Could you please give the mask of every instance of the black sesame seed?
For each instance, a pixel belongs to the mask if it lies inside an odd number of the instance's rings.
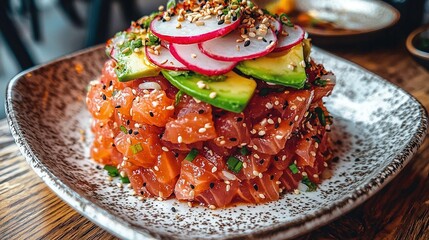
[[[132,134],[133,132],[133,130],[131,129],[127,131],[129,132],[127,133]]]
[[[129,125],[130,124],[130,120],[127,120],[126,123],[126,125]]]
[[[113,147],[117,146],[113,143],[112,146]]]
[[[122,108],[120,107],[122,106],[119,105],[115,106],[115,108]]]
[[[274,156],[274,160],[276,161],[280,161],[279,160],[278,156]]]
[[[237,16],[233,16],[232,20],[235,21],[239,18]]]
[[[144,191],[140,191],[140,193],[141,195],[144,195]],[[145,183],[144,183],[145,184]],[[145,186],[145,185],[144,185]]]
[[[233,142],[237,141],[237,138],[229,138],[229,140]]]
[[[214,183],[210,183],[210,187],[211,189],[214,188],[215,183],[214,185]]]
[[[205,111],[202,109],[201,108],[198,112],[199,114],[203,114]]]
[[[105,94],[102,94],[102,99],[104,100],[108,99],[107,98]]]
[[[175,152],[174,151],[174,156],[177,158],[179,155],[179,153]]]
[[[154,117],[154,113],[150,111],[149,114],[151,117]]]
[[[270,44],[274,41],[272,40],[270,40],[269,43]]]
[[[308,138],[306,138],[306,141],[309,142],[311,140]]]
[[[101,170],[102,168],[98,165],[97,164],[96,169]]]
[[[292,120],[289,124],[291,127],[293,124]]]
[[[240,122],[244,119],[242,117],[238,117],[237,120],[237,122]]]
[[[244,43],[244,47],[246,47],[250,45],[250,40],[246,40]]]
[[[256,191],[258,191],[258,187],[257,184],[254,184],[253,187]]]
[[[264,38],[261,39],[265,42],[266,42],[268,41]]]
[[[176,212],[176,211],[175,207],[172,207],[171,210],[172,212]]]
[[[139,133],[140,132],[136,131],[135,130],[134,135],[138,135]]]
[[[275,130],[276,129],[279,128],[280,125],[277,121],[274,125]]]
[[[289,105],[287,101],[285,101],[282,108],[284,111],[288,106]]]
[[[270,180],[273,180],[274,179],[274,175],[271,175],[270,178]]]
[[[264,163],[264,159],[262,159],[259,161],[259,165],[260,163],[261,165]]]
[[[220,25],[224,24],[224,20],[222,18],[219,22],[218,20],[218,25]]]
[[[102,84],[104,85],[102,87],[104,91],[106,89],[106,85]]]
[[[143,185],[144,188],[146,186],[146,182],[144,182]]]
[[[190,183],[190,188],[193,189],[195,189],[195,186],[191,184]]]
[[[113,82],[111,80],[109,83],[109,86],[112,86]]]

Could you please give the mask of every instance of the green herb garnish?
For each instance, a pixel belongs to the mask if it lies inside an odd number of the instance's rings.
[[[128,134],[128,131],[125,126],[121,125],[120,128],[120,129],[123,133]]]
[[[184,94],[184,92],[179,90],[176,94],[175,97],[175,105],[179,105],[178,104],[183,96]]]
[[[249,149],[245,146],[244,145],[241,149],[240,147],[240,151],[241,155],[245,156],[250,154],[250,153]]]
[[[170,9],[175,7],[176,5],[176,1],[174,0],[169,0],[167,3],[167,9]]]
[[[295,165],[294,163],[290,165],[289,168],[293,174],[295,174],[299,172],[298,167],[297,169],[296,163]]]
[[[312,192],[317,190],[317,185],[315,183],[311,182],[311,180],[306,176],[304,176],[302,180],[302,183],[306,185],[308,187],[307,192]]]
[[[185,160],[189,161],[190,162],[191,162],[195,159],[198,154],[199,153],[197,149],[193,148],[187,155],[185,158]]]
[[[122,183],[126,184],[124,183],[130,183],[130,181],[128,177],[123,177],[121,176],[120,178]]]
[[[142,151],[143,151],[143,149],[140,143],[136,143],[138,144],[133,145],[130,147],[134,155],[135,154],[136,154]]]
[[[291,21],[287,14],[284,13],[279,16],[279,20],[285,25],[291,27],[295,26],[294,25]]]
[[[228,169],[232,171],[233,172],[238,173],[243,167],[243,163],[238,159],[232,156],[230,156],[227,161],[227,163]]]
[[[327,85],[327,80],[323,80],[319,78],[314,81],[314,85],[324,87]]]
[[[326,121],[324,112],[320,107],[316,107],[315,110],[316,113],[320,123],[321,123],[322,126],[325,126],[326,125]]]
[[[150,31],[147,35],[146,41],[146,45],[149,46],[159,45],[160,43],[160,39],[152,33]]]
[[[109,176],[111,177],[115,177],[119,176],[119,172],[117,168],[113,166],[109,165],[105,165],[104,167],[104,171],[105,170],[107,171]]]

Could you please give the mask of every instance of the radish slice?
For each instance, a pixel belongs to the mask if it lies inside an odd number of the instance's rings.
[[[225,35],[237,28],[240,23],[241,19],[240,18],[228,24],[223,23],[218,25],[219,19],[213,15],[210,19],[196,21],[198,22],[201,21],[204,25],[199,26],[195,22],[191,23],[191,22],[187,20],[180,22],[178,20],[178,15],[174,16],[168,21],[163,22],[159,18],[152,21],[150,28],[151,28],[152,33],[158,37],[162,40],[167,41],[173,43],[186,44],[190,44],[197,43],[212,39],[221,36]],[[180,28],[178,28],[178,24],[180,24]]]
[[[279,35],[281,33],[282,29],[282,25],[280,21],[274,20],[272,21],[271,22],[271,23],[274,27],[276,35]]]
[[[265,55],[273,51],[276,46],[277,42],[277,38],[275,33],[270,29],[268,29],[267,33],[263,39],[259,40],[257,37],[249,38],[250,44],[247,44],[245,40],[237,44],[237,39],[243,39],[240,33],[240,30],[237,29],[226,36],[200,43],[199,46],[202,52],[211,57],[215,59],[226,61],[241,61],[260,57]]]
[[[236,66],[237,62],[225,61],[220,61],[212,58],[208,56],[201,52],[197,44],[182,44],[170,43],[170,49],[171,53],[175,58],[181,62],[190,70],[206,75],[210,76],[223,74],[228,72],[232,70]]]
[[[305,32],[300,26],[296,25],[293,27],[286,26],[284,25],[282,30],[283,32],[287,32],[288,35],[286,36],[281,33],[279,35],[279,40],[277,46],[274,50],[274,52],[278,52],[287,50],[291,48],[299,43],[303,40],[305,33]]]
[[[148,50],[151,47],[147,46],[145,48],[146,55],[150,62],[164,69],[176,71],[184,71],[188,70],[187,67],[177,60],[166,47],[161,47],[160,52],[159,50],[159,55],[152,53]]]

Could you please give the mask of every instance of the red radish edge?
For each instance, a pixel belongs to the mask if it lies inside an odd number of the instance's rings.
[[[294,28],[298,28],[301,32],[301,33],[297,39],[291,43],[281,46],[282,40],[283,38],[287,38],[289,36],[282,36],[281,33],[278,39],[278,43],[277,47],[272,51],[275,52],[279,52],[287,50],[295,46],[301,42],[304,38],[305,34],[305,32],[300,26],[296,25],[294,25]]]
[[[160,17],[158,17],[151,22],[150,29],[152,33],[162,40],[172,43],[185,44],[192,44],[201,42],[209,40],[218,37],[223,36],[229,33],[237,28],[241,22],[241,18],[239,18],[234,22],[225,26],[224,28],[219,29],[196,36],[173,36],[161,34],[156,31],[153,26],[154,25],[156,21],[160,21]]]
[[[233,63],[231,66],[231,67],[220,70],[213,70],[201,69],[199,66],[191,64],[185,60],[179,55],[177,50],[175,46],[175,44],[170,44],[170,51],[173,56],[180,62],[186,66],[189,70],[193,71],[209,76],[219,75],[224,74],[230,71],[235,67],[238,62]],[[212,59],[215,61],[219,61],[220,60]]]
[[[148,60],[155,65],[163,69],[177,71],[187,71],[188,69],[183,65],[181,66],[169,64],[168,61],[164,64],[162,64],[158,61],[155,58],[154,54],[150,53],[148,50],[149,46],[146,46],[145,49],[145,53],[147,57]],[[166,47],[162,47],[162,48],[161,52],[166,51],[169,58],[175,58],[172,60],[176,60],[178,63],[183,64],[178,60],[176,59]]]
[[[201,52],[202,52],[206,55],[214,59],[222,61],[242,61],[256,58],[264,56],[275,50],[274,49],[276,48],[276,44],[273,44],[269,49],[265,49],[264,51],[257,53],[245,56],[233,57],[224,56],[216,55],[204,49],[202,45],[203,43],[204,42],[200,42],[199,44],[198,42],[198,46]],[[275,33],[275,32],[270,29],[269,30],[273,32],[272,33],[274,38],[274,40],[278,42],[278,39]]]

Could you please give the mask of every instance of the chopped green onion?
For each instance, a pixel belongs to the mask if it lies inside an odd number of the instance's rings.
[[[296,165],[296,163],[295,165],[294,163],[290,165],[289,168],[292,172],[294,174],[298,173],[299,171]]]
[[[243,146],[240,150],[241,155],[245,156],[250,154],[250,153],[249,149],[245,146]]]
[[[142,151],[143,151],[143,149],[140,143],[138,143],[130,147],[134,155],[135,154],[136,154]]]
[[[125,126],[121,125],[120,128],[120,130],[126,134],[128,134],[128,131]]]
[[[109,165],[105,165],[104,168],[108,173],[108,175],[112,177],[115,177],[119,176],[119,172],[117,168],[113,166]]]
[[[233,172],[237,173],[241,172],[240,171],[243,167],[243,162],[239,161],[234,168]]]
[[[176,95],[175,98],[175,105],[177,105],[180,101],[182,97],[184,94],[185,93],[179,90]]]
[[[306,185],[308,187],[307,192],[312,192],[317,190],[317,185],[315,183],[311,182],[311,180],[306,176],[304,176],[302,180],[302,183]]]
[[[174,8],[176,5],[176,1],[174,0],[169,0],[167,3],[167,9]]]
[[[236,173],[237,173],[242,169],[243,165],[243,163],[238,159],[232,156],[230,156],[227,161],[227,163],[228,169]]]
[[[323,80],[319,78],[315,80],[314,83],[314,84],[318,86],[325,87],[327,84],[327,80]]]
[[[294,25],[291,21],[287,15],[287,14],[284,13],[280,15],[279,20],[285,25],[291,27],[295,26]]]
[[[321,109],[323,108],[317,107],[316,106],[315,111],[316,113],[320,123],[321,123],[322,126],[325,126],[326,125],[326,121],[324,111]]]
[[[150,31],[147,35],[147,39],[146,44],[148,46],[159,45],[160,43],[160,39],[152,33]]]
[[[197,149],[193,148],[188,154],[185,158],[185,160],[190,161],[188,162],[192,162],[195,159],[198,154],[199,153]]]
[[[130,183],[130,181],[128,177],[122,177],[121,175],[120,179],[121,177],[121,182],[124,183]]]

